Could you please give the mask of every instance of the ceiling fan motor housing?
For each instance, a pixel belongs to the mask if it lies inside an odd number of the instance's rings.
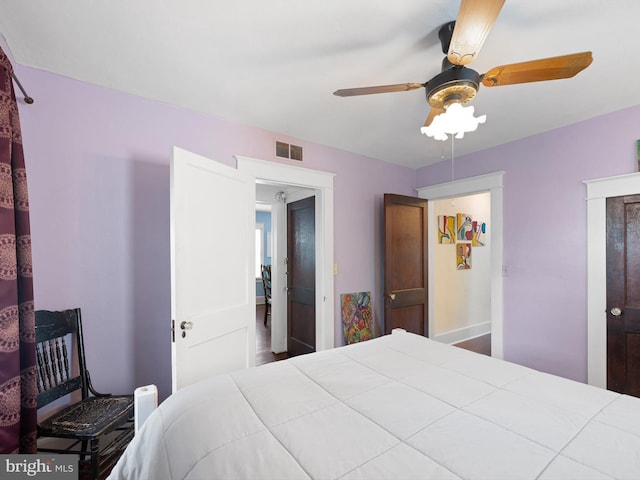
[[[438,36],[441,43],[442,51],[446,56],[450,48],[450,44],[455,26],[455,20],[450,22],[446,23],[441,26],[438,32]]]
[[[442,109],[454,102],[465,104],[475,97],[479,88],[480,82],[480,74],[474,70],[461,66],[453,66],[453,67],[440,73],[427,82],[425,85],[427,101],[432,107]]]

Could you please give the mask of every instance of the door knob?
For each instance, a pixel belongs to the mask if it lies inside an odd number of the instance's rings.
[[[180,328],[183,330],[191,330],[193,327],[193,323],[189,321],[182,321],[180,325]]]
[[[396,297],[396,294],[392,292],[390,293],[385,294],[385,297],[390,301],[394,301]]]
[[[617,307],[613,307],[610,311],[611,314],[616,317],[620,317],[622,313],[622,311],[621,309]]]

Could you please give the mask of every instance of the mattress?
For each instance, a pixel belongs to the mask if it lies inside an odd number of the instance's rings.
[[[173,394],[156,409],[135,437],[110,475],[111,479],[482,479],[640,479],[640,400],[436,342],[401,330],[381,338],[206,379]]]

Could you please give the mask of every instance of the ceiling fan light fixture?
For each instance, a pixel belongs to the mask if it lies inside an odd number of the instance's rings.
[[[478,124],[486,122],[486,115],[473,117],[474,108],[461,106],[475,98],[481,85],[491,87],[545,81],[572,77],[589,66],[593,60],[591,51],[504,65],[492,68],[482,75],[465,65],[475,60],[506,0],[461,0],[460,9],[455,21],[446,23],[439,28],[438,35],[445,56],[441,63],[441,72],[424,83],[411,83],[342,89],[335,91],[334,96],[353,96],[413,90],[424,87],[427,101],[431,108],[421,132],[430,137],[444,141],[451,135],[461,139],[466,132],[476,131]]]
[[[469,68],[456,66],[442,72],[425,84],[427,101],[433,108],[444,108],[450,99],[456,98],[459,103],[464,104],[472,100],[476,95],[478,91],[480,83],[480,75],[475,71]]]
[[[465,107],[456,101],[445,106],[445,112],[436,116],[428,127],[427,125],[421,127],[421,133],[438,140],[445,141],[449,135],[455,135],[456,138],[463,138],[465,133],[475,131],[480,123],[486,123],[486,115],[474,117],[474,106]]]

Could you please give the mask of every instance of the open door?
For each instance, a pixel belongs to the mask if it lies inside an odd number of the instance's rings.
[[[314,352],[316,348],[316,259],[315,224],[315,195],[301,200],[287,204],[287,322],[288,328],[287,343],[289,356],[294,356]]]
[[[393,328],[400,328],[426,337],[428,333],[427,245],[427,200],[395,194],[384,194],[384,226],[385,230],[384,249],[385,333],[390,333]]]
[[[170,207],[171,211],[172,369],[172,388],[174,392],[201,379],[217,374],[253,366],[255,362],[255,277],[254,271],[255,185],[254,179],[220,163],[174,147],[171,165]]]

